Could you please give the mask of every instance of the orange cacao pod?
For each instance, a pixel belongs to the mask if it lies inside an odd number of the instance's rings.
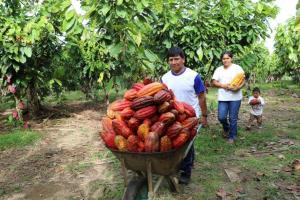
[[[137,134],[140,140],[144,141],[146,137],[149,133],[150,132],[150,128],[148,124],[142,124],[138,127]]]
[[[112,124],[112,120],[111,119],[107,117],[103,117],[102,120],[102,127],[104,132],[112,134],[115,134]]]
[[[164,88],[164,85],[158,82],[154,82],[144,86],[143,88],[138,91],[137,96],[140,97],[147,96],[151,96],[155,94]]]
[[[137,92],[138,91],[134,89],[131,89],[127,90],[124,94],[124,98],[128,100],[134,100],[132,99],[136,98]]]
[[[127,151],[127,141],[124,137],[120,135],[116,135],[115,138],[114,143],[115,141],[115,144],[118,150],[123,151]]]
[[[109,106],[111,110],[116,111],[121,111],[127,107],[130,107],[132,103],[133,102],[123,99],[121,100],[117,100],[115,101]]]
[[[160,143],[160,152],[166,152],[171,150],[172,148],[172,143],[169,137],[167,136],[163,136],[162,138],[161,136]]]

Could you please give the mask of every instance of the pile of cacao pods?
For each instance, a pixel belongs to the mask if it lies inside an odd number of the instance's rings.
[[[177,101],[172,90],[168,89],[166,85],[158,82],[147,83],[149,84],[139,83],[133,84],[132,88],[126,91],[124,95],[124,99],[116,100],[108,106],[107,115],[102,120],[102,131],[100,132],[100,136],[108,148],[121,151],[138,152],[164,152],[179,148],[194,137],[197,131],[198,121],[195,111],[191,105],[183,102]]]

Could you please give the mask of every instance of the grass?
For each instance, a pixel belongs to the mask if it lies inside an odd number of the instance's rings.
[[[70,164],[66,167],[68,171],[72,172],[74,174],[78,174],[83,172],[92,167],[94,165],[91,163],[72,163]]]
[[[32,144],[37,141],[41,138],[41,135],[37,132],[28,130],[16,129],[9,133],[0,135],[0,150],[5,150],[9,148],[19,147],[17,148],[19,148]]]

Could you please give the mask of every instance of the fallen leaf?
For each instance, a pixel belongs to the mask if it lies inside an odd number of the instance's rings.
[[[227,192],[222,188],[221,188],[216,192],[218,193],[216,193],[218,197],[219,197],[223,200],[225,200],[227,195]]]
[[[239,182],[241,181],[239,175],[237,174],[241,172],[240,171],[239,169],[224,169],[228,177],[231,182]]]
[[[283,154],[279,154],[278,157],[278,158],[282,160],[286,158],[285,157]]]
[[[258,172],[257,171],[256,176],[265,176],[265,174],[261,172]]]
[[[282,171],[286,172],[290,172],[294,170],[293,169],[289,167],[284,167],[282,170]]]
[[[300,168],[300,161],[298,160],[294,160],[292,163],[292,168],[295,170],[299,170]]]

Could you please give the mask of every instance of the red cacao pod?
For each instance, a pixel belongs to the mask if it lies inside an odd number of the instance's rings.
[[[101,132],[100,135],[100,136],[104,142],[106,146],[107,147],[112,149],[116,149],[117,148],[115,144],[115,136],[117,135],[105,132]]]
[[[167,113],[164,113],[160,116],[159,121],[164,123],[168,125],[174,122],[175,120],[175,116],[174,114],[170,112],[165,112]]]
[[[150,131],[152,132],[156,132],[159,136],[160,138],[163,134],[164,135],[166,127],[164,123],[159,121],[155,123],[151,126],[151,127]]]
[[[180,122],[176,122],[173,124],[169,127],[168,127],[166,135],[170,138],[172,139],[176,137],[183,128]]]
[[[158,134],[155,132],[151,132],[146,136],[145,141],[145,151],[148,152],[158,152],[159,150],[159,143],[160,143]]]
[[[132,87],[132,89],[136,89],[134,90],[138,91],[144,87],[144,84],[142,83],[134,83]]]
[[[155,103],[154,101],[154,97],[150,96],[143,96],[145,97],[141,97],[137,98],[132,102],[131,107],[134,110],[138,110],[145,107],[153,105]]]
[[[115,119],[113,121],[112,119],[112,124],[113,128],[116,133],[116,134],[124,136],[126,138],[127,138],[134,133],[129,129],[129,128],[126,123],[123,120]]]
[[[138,139],[136,135],[130,135],[127,139],[127,147],[128,151],[133,152],[138,152]]]
[[[189,117],[195,117],[196,115],[196,114],[194,109],[191,105],[184,102],[182,102],[182,103],[184,107],[184,111],[187,115]]]
[[[112,125],[112,121],[111,119],[107,117],[103,117],[101,122],[102,124],[102,128],[104,132],[112,134],[115,134],[115,132]]]
[[[182,102],[175,100],[174,99],[173,105],[176,110],[181,114],[183,114],[185,109],[184,108],[184,104],[183,106]]]
[[[154,95],[154,101],[159,104],[160,104],[164,102],[168,101],[172,99],[171,94],[166,90],[162,90],[158,92]]]
[[[129,107],[128,107],[124,109],[120,112],[120,115],[124,118],[129,118],[133,116],[134,115],[134,111]]]
[[[131,117],[128,122],[128,127],[134,131],[137,130],[138,126],[140,125],[140,121],[137,119],[133,117]]]
[[[147,118],[151,118],[157,111],[157,110],[156,106],[149,106],[142,108],[136,111],[134,115],[134,117],[140,120],[146,119]]]
[[[182,122],[182,126],[185,128],[190,129],[194,128],[198,123],[198,121],[197,117],[192,117],[188,118]]]
[[[169,102],[165,101],[167,102],[162,103],[158,108],[158,112],[161,113],[165,113],[166,112],[170,109],[170,105]]]

